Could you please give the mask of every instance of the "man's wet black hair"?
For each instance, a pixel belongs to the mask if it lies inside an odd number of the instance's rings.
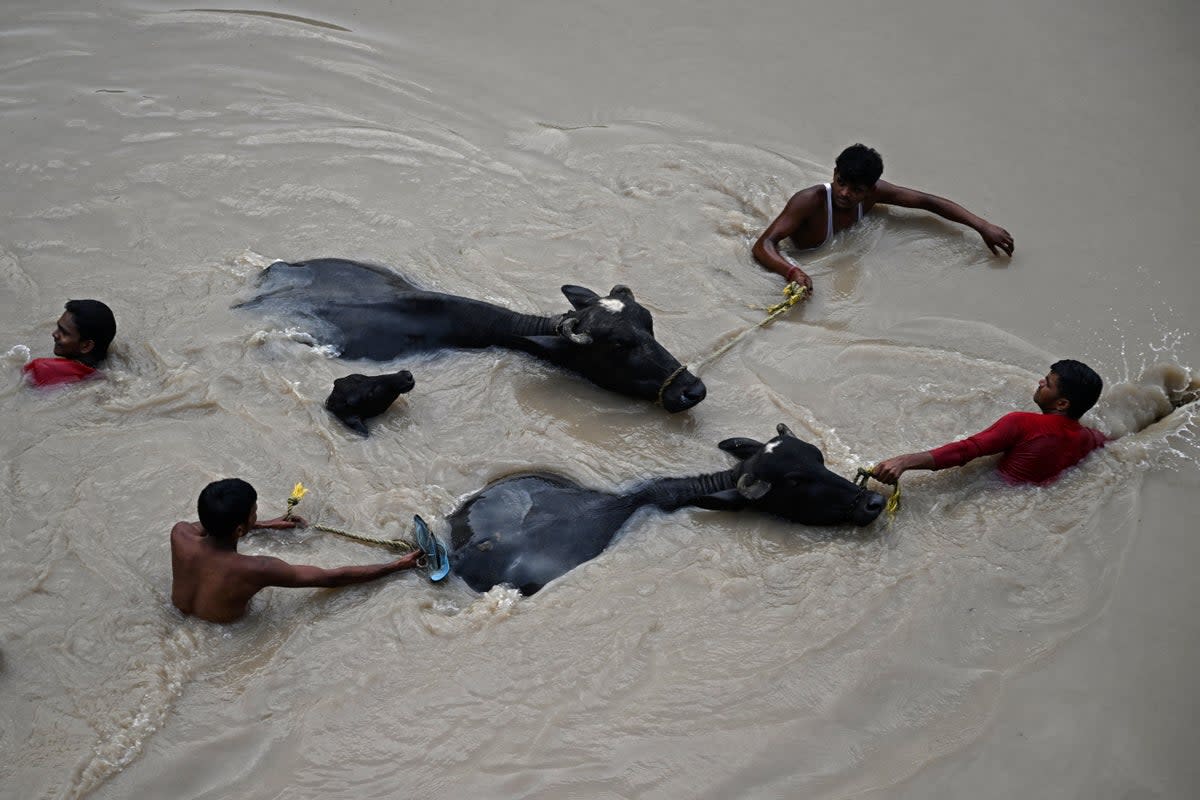
[[[1102,379],[1094,370],[1079,361],[1066,359],[1051,364],[1051,372],[1058,376],[1058,393],[1070,402],[1066,414],[1073,419],[1079,419],[1096,403],[1102,391],[1103,385]]]
[[[65,310],[72,315],[81,340],[92,340],[94,349],[78,359],[93,366],[106,358],[108,348],[116,334],[116,325],[114,316],[110,308],[103,302],[91,299],[69,300],[65,305]]]
[[[860,143],[856,143],[842,151],[836,160],[835,166],[841,178],[847,183],[854,187],[870,188],[874,186],[882,175],[883,169],[882,159],[877,151]]]
[[[232,478],[215,481],[209,484],[203,489],[199,497],[197,507],[200,522],[205,531],[217,539],[227,541],[231,540],[237,527],[247,522],[257,500],[256,490],[248,483],[238,478]]]

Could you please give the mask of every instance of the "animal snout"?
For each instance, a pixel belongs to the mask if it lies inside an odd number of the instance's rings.
[[[854,523],[859,526],[864,526],[870,524],[878,517],[885,507],[885,498],[877,492],[867,492],[860,500],[855,510],[854,517]]]
[[[402,370],[392,375],[395,390],[401,393],[406,393],[412,390],[415,385],[415,381],[411,373],[407,370]]]
[[[663,391],[662,404],[665,410],[672,413],[683,411],[694,407],[706,398],[707,391],[703,381],[685,370]]]

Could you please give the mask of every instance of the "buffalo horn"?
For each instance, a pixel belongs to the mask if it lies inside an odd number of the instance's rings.
[[[756,500],[762,497],[770,491],[771,487],[770,482],[759,480],[749,473],[744,473],[738,480],[736,487],[739,493],[748,500]]]
[[[571,342],[578,345],[590,345],[594,339],[587,333],[576,332],[575,328],[578,323],[578,319],[574,317],[569,317],[562,322],[560,328],[560,332]]]

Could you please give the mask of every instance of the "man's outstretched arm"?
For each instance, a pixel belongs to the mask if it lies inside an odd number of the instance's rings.
[[[813,288],[811,279],[805,272],[782,255],[778,248],[781,241],[795,233],[804,221],[815,209],[815,195],[810,189],[794,194],[781,213],[767,228],[752,247],[752,255],[761,266],[783,277],[789,282],[796,282],[806,287],[811,294]]]
[[[935,470],[935,463],[932,454],[929,450],[901,455],[887,459],[875,465],[872,471],[872,476],[877,480],[884,483],[895,484],[904,472],[910,469]]]
[[[417,550],[394,561],[370,565],[352,566],[329,569],[305,565],[293,565],[276,558],[263,556],[255,557],[255,578],[261,587],[272,586],[294,588],[306,587],[321,588],[334,588],[372,581],[403,570],[415,567],[422,554]]]
[[[1017,421],[1018,414],[1008,414],[983,431],[965,439],[946,444],[932,450],[905,454],[884,460],[872,468],[872,476],[884,483],[896,483],[904,472],[911,469],[934,470],[963,465],[979,457],[1003,452],[1014,446],[1021,437],[1021,428]]]
[[[998,254],[997,247],[1011,257],[1014,249],[1014,238],[1004,229],[970,212],[960,205],[945,198],[878,180],[875,189],[875,203],[885,204],[928,211],[951,221],[967,226],[978,232],[987,246],[993,254]]]
[[[281,530],[302,527],[307,527],[308,523],[306,519],[297,515],[293,515],[289,517],[280,517],[267,520],[260,520],[256,522],[254,529],[260,529]]]

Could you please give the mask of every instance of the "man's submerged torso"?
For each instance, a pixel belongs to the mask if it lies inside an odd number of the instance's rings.
[[[23,366],[22,370],[28,381],[34,386],[45,387],[83,381],[99,375],[98,370],[79,361],[67,358],[53,357],[46,357],[32,360]]]
[[[1094,450],[1104,445],[1106,437],[1097,430],[1083,426],[1078,421],[1063,415],[1012,411],[986,430],[966,439],[931,450],[937,469],[960,465],[978,456],[1003,451],[1003,455],[997,464],[997,472],[1009,483],[1047,484],[1057,479],[1062,471],[1077,463]]]
[[[865,213],[864,203],[858,203],[853,208],[841,209],[835,206],[832,199],[832,185],[828,183],[812,187],[822,191],[824,206],[824,214],[812,214],[804,223],[802,228],[788,238],[797,249],[813,250],[823,247],[832,239],[833,235],[853,226],[862,219]]]

